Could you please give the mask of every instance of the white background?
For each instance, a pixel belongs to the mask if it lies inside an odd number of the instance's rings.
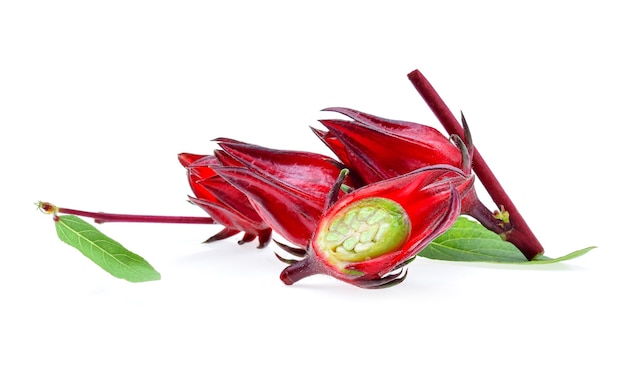
[[[195,2],[187,1],[6,1],[0,7],[0,101],[2,204],[0,278],[0,382],[4,384],[277,383],[451,383],[526,384],[579,383],[623,384],[625,350],[623,214],[624,141],[624,12],[617,1],[548,1],[501,2],[423,1],[348,2],[320,0],[306,3],[270,1]],[[516,267],[415,260],[404,283],[388,290],[366,291],[326,277],[311,277],[288,288],[277,278],[284,265],[267,249],[236,245],[237,238],[210,245],[200,243],[220,226],[129,224],[104,224],[99,229],[150,261],[162,273],[162,281],[134,285],[111,277],[56,238],[52,219],[38,212],[33,204],[40,199],[76,209],[145,214],[204,215],[185,201],[189,191],[184,170],[175,157],[180,152],[211,153],[215,137],[224,136],[277,148],[327,151],[307,127],[328,116],[321,108],[343,105],[385,117],[440,126],[405,76],[417,67],[427,76],[454,112],[465,111],[476,144],[544,245],[548,256],[557,257],[588,246],[599,246],[584,257],[556,266]]]

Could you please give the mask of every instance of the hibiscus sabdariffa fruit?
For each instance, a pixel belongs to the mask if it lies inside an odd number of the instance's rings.
[[[404,174],[426,166],[445,164],[461,168],[463,161],[461,151],[450,140],[433,127],[411,122],[383,118],[352,109],[335,107],[323,110],[342,114],[354,120],[332,119],[320,120],[327,130],[313,129],[314,133],[323,141],[350,170],[352,177],[367,184]]]
[[[320,120],[327,130],[313,129],[314,133],[323,141],[350,170],[350,174],[358,187],[401,175],[425,167],[435,165],[448,165],[462,169],[467,174],[472,173],[472,167],[474,148],[469,130],[464,118],[462,136],[454,134],[448,138],[435,128],[421,124],[407,121],[387,119],[348,108],[333,107],[324,110],[343,114],[353,120],[334,119]],[[462,213],[473,217],[486,227],[500,235],[511,229],[505,222],[494,217],[493,212],[482,203],[474,190],[464,196],[462,203]]]
[[[290,242],[299,247],[306,246],[314,229],[321,216],[328,195],[345,165],[327,156],[309,152],[274,149],[246,143],[226,138],[215,139],[221,149],[217,153],[224,166],[212,168],[218,175],[244,194],[266,224],[276,232],[282,235]],[[351,182],[344,180],[346,184]],[[341,190],[336,193],[342,194]]]
[[[288,261],[290,265],[281,272],[281,278],[285,284],[290,285],[308,276],[316,274],[325,274],[362,288],[383,288],[399,283],[407,276],[405,267],[430,242],[449,228],[460,215],[462,197],[469,192],[473,185],[473,177],[452,166],[442,165],[426,167],[397,177],[374,183],[351,192],[335,200],[331,197],[306,249],[301,250],[283,247],[300,258]]]
[[[186,153],[180,153],[177,158],[187,171],[189,184],[195,196],[188,196],[190,202],[200,207],[209,214],[215,224],[220,224],[225,227],[220,231],[206,240],[207,243],[228,238],[241,232],[245,233],[238,244],[250,242],[258,237],[259,249],[267,246],[271,240],[272,229],[262,220],[245,195],[217,175],[213,168],[223,164],[213,155],[202,155]]]

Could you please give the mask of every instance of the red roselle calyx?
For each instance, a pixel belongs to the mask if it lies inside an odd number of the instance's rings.
[[[206,242],[211,242],[227,238],[243,231],[245,236],[239,241],[240,245],[258,238],[260,248],[267,246],[271,240],[271,229],[261,218],[243,193],[217,175],[213,168],[222,165],[214,155],[201,155],[182,153],[178,157],[182,165],[187,169],[189,182],[195,197],[189,196],[190,201],[208,213],[215,222],[223,225],[224,229],[207,239]]]
[[[405,266],[431,241],[450,227],[461,213],[461,199],[472,187],[473,177],[452,166],[440,165],[427,167],[393,178],[374,183],[345,195],[327,208],[317,226],[306,249],[301,251],[285,248],[302,259],[294,261],[281,273],[281,278],[288,286],[312,274],[325,274],[363,288],[378,288],[387,287],[401,282],[406,276]]]
[[[416,123],[387,119],[346,108],[328,108],[323,111],[331,111],[341,113],[354,120],[350,121],[336,119],[319,121],[328,129],[327,133],[321,130],[313,129],[314,133],[328,146],[349,169],[353,178],[359,178],[365,185],[404,174],[426,166],[441,164],[451,165],[458,168],[462,168],[462,153],[450,140],[434,128]]]
[[[246,195],[262,219],[275,231],[297,246],[304,247],[308,242],[325,206],[327,197],[344,166],[335,160],[323,155],[300,151],[277,150],[249,144],[220,137],[217,141],[221,149],[216,155],[230,166],[212,167],[218,175]]]
[[[416,123],[387,119],[347,108],[328,108],[324,110],[341,113],[353,119],[352,121],[334,119],[320,121],[329,131],[313,129],[315,133],[350,169],[352,177],[360,186],[401,175],[426,166],[445,164],[461,169],[467,174],[471,173],[473,150],[469,128],[465,127],[463,138],[455,134],[449,139],[434,128]],[[462,203],[462,213],[472,216],[489,229],[497,233],[504,233],[509,229],[509,225],[496,217],[479,199],[473,187],[464,197]]]

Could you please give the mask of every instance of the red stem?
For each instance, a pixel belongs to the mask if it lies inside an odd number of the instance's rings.
[[[317,259],[309,257],[307,257],[299,261],[291,264],[282,271],[280,275],[280,279],[287,285],[291,285],[300,280],[306,277],[316,274],[320,273],[322,269],[321,269]]]
[[[106,213],[98,213],[71,209],[63,208],[57,208],[57,213],[69,214],[92,218],[95,219],[95,223],[116,222],[131,222],[154,223],[167,223],[190,224],[215,224],[215,221],[209,217],[196,217],[174,216],[141,215],[116,214]]]
[[[533,233],[489,167],[476,148],[474,150],[472,168],[497,206],[502,206],[509,214],[509,219],[512,226],[511,230],[505,233],[507,241],[512,243],[530,260],[543,253],[543,247]],[[420,71],[415,70],[407,75],[409,79],[438,119],[449,134],[464,138],[464,130],[445,103]]]

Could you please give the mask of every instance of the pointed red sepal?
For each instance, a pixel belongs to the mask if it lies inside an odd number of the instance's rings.
[[[335,160],[326,156],[309,152],[277,150],[219,137],[217,141],[222,150],[221,157],[240,167],[213,167],[214,171],[222,178],[245,194],[251,201],[255,209],[267,224],[286,239],[300,247],[306,247],[324,209],[327,198],[344,166]],[[335,194],[342,195],[346,193],[336,188]],[[352,183],[346,178],[345,183]]]
[[[215,139],[228,157],[238,162],[243,166],[267,178],[295,191],[300,190],[317,199],[325,199],[329,188],[335,180],[341,169],[346,167],[332,158],[319,154],[301,151],[278,150],[224,138]]]
[[[259,226],[264,223],[261,218],[248,200],[247,196],[234,186],[216,174],[217,175],[204,179],[198,181],[197,184],[206,190],[204,190],[213,197],[223,206],[239,214],[250,222]],[[217,165],[212,168],[218,167]]]
[[[195,182],[201,179],[208,178],[216,174],[210,168],[221,163],[212,155],[202,155],[186,153],[182,153],[177,155],[179,161],[187,171],[189,175],[189,182],[193,191]]]
[[[221,165],[217,157],[210,155],[200,155],[184,153],[179,155],[179,160],[188,172],[189,184],[196,197],[189,197],[190,201],[204,210],[218,223],[226,228],[210,238],[206,242],[220,240],[232,236],[240,232],[244,232],[244,236],[239,243],[244,243],[258,237],[260,249],[267,246],[271,239],[271,229],[261,218],[243,193],[219,177],[212,168]]]
[[[460,150],[437,130],[431,127],[415,123],[382,118],[347,108],[329,108],[324,111],[332,111],[342,113],[355,121],[335,120],[323,120],[319,121],[328,129],[327,134],[320,130],[313,130],[316,134],[352,171],[360,176],[366,184],[407,173],[422,167],[438,164],[447,164],[460,168],[462,159]]]
[[[249,169],[238,167],[215,167],[215,171],[224,179],[241,191],[250,199],[261,218],[275,231],[296,246],[305,247],[309,240],[321,215],[324,204],[324,200],[291,187],[257,174]]]

